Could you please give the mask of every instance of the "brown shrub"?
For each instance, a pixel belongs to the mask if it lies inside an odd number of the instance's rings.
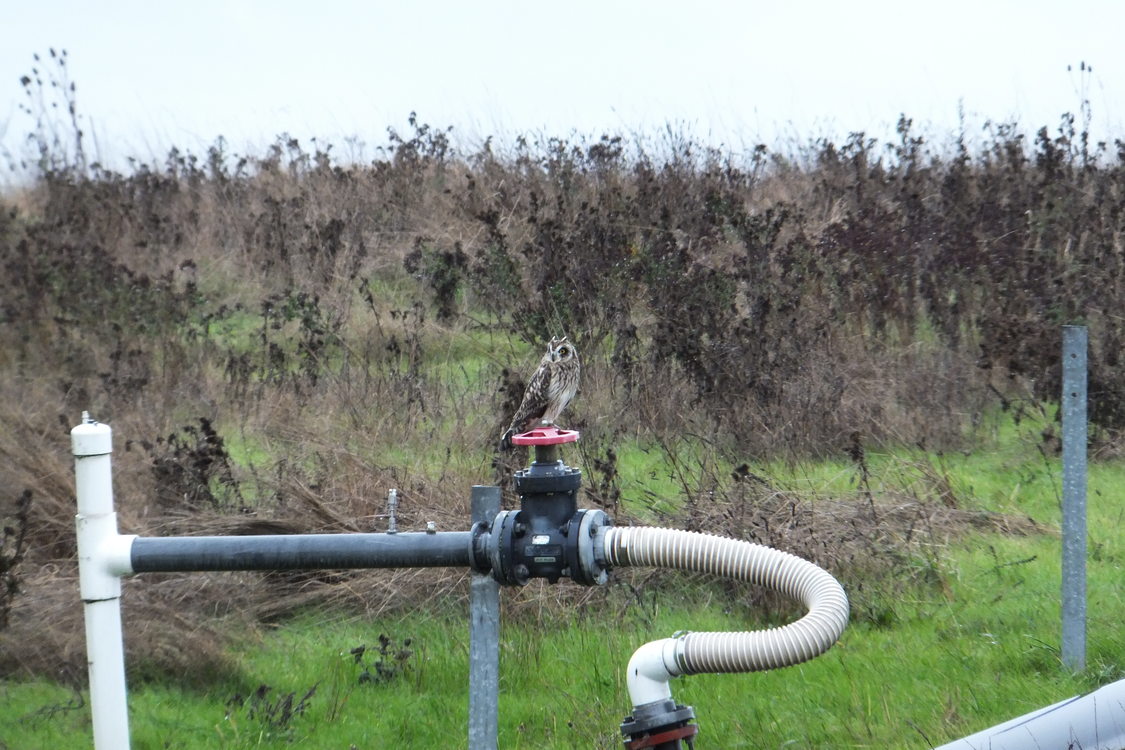
[[[675,139],[658,155],[619,137],[521,140],[506,154],[487,143],[470,155],[457,154],[447,132],[413,120],[410,134],[391,133],[379,159],[364,165],[335,163],[329,150],[282,137],[260,158],[231,155],[221,140],[201,158],[174,150],[164,163],[120,175],[59,154],[15,207],[0,203],[0,464],[5,518],[29,489],[25,551],[2,572],[18,585],[4,639],[2,671],[79,674],[71,466],[65,433],[85,408],[117,430],[116,487],[122,530],[150,535],[265,529],[342,532],[377,528],[385,489],[404,493],[400,527],[466,528],[468,486],[507,478],[516,460],[491,454],[506,408],[544,339],[566,332],[579,346],[585,371],[581,395],[565,419],[586,433],[580,451],[589,500],[630,521],[621,507],[616,450],[623,443],[665,446],[668,462],[695,460],[675,448],[687,440],[714,453],[713,464],[741,465],[748,457],[837,455],[865,441],[971,448],[967,428],[980,413],[1018,397],[1053,398],[1058,387],[1058,323],[1085,321],[1091,329],[1091,419],[1110,438],[1125,425],[1125,393],[1118,379],[1124,263],[1120,237],[1125,154],[1092,153],[1071,119],[1030,142],[1012,126],[997,126],[977,154],[933,152],[904,117],[898,143],[881,146],[859,133],[840,146],[820,140],[793,156],[758,147],[745,159]],[[859,582],[915,564],[917,535],[954,533],[976,522],[937,488],[917,502],[863,496],[821,501],[714,471],[684,485],[682,499],[693,514],[668,522],[734,532],[806,555]],[[306,606],[346,606],[370,613],[464,596],[464,572],[402,571],[300,576],[176,576],[127,582],[130,649],[161,669],[182,671],[171,644],[214,643],[215,615],[274,619]],[[603,594],[533,586],[513,597],[516,611]],[[216,670],[222,668],[220,649],[200,649]]]

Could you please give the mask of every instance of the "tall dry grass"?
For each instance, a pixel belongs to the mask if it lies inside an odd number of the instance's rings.
[[[74,586],[73,492],[66,432],[85,408],[116,429],[115,478],[122,529],[145,534],[353,531],[381,528],[381,497],[390,486],[404,493],[402,524],[465,528],[469,484],[505,479],[523,458],[495,454],[493,446],[542,340],[565,331],[583,352],[584,388],[567,419],[586,434],[578,455],[587,474],[586,500],[622,515],[616,451],[623,445],[677,446],[686,435],[714,458],[684,486],[682,525],[723,529],[799,551],[845,574],[893,577],[918,527],[938,536],[976,522],[956,515],[939,487],[926,502],[890,513],[855,506],[830,518],[802,499],[718,468],[774,456],[862,456],[855,446],[881,442],[941,448],[968,446],[982,413],[1026,399],[1053,398],[1058,386],[1057,325],[1081,320],[1090,326],[1092,417],[1102,437],[1112,439],[1125,422],[1120,377],[1125,147],[1092,146],[1072,117],[1030,138],[1009,124],[994,127],[978,150],[931,148],[904,117],[896,143],[881,144],[857,134],[841,145],[821,140],[792,155],[760,148],[743,157],[676,140],[655,153],[617,137],[520,140],[510,148],[457,153],[447,131],[414,121],[369,164],[339,164],[329,150],[282,137],[260,158],[229,154],[221,141],[201,156],[173,150],[163,165],[140,165],[123,175],[86,162],[84,152],[40,131],[41,159],[36,183],[16,202],[0,197],[0,443],[4,537],[0,671],[82,675]],[[345,605],[375,612],[428,598],[464,596],[463,573],[411,572],[149,577],[127,582],[130,662],[180,672],[196,652],[223,670],[216,616],[275,619],[304,606]],[[569,600],[599,594],[533,588],[516,601]]]

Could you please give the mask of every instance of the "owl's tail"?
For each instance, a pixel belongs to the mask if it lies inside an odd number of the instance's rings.
[[[509,451],[513,449],[513,444],[510,440],[515,433],[515,428],[510,427],[502,436],[499,443],[500,450],[505,451]]]

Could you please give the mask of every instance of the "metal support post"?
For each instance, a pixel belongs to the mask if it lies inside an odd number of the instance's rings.
[[[468,750],[496,750],[498,742],[499,642],[499,583],[488,573],[481,573],[474,570],[471,574],[470,593],[469,703],[468,730]],[[501,494],[499,486],[472,486],[471,501],[472,524],[491,524],[499,512]]]
[[[1062,452],[1063,474],[1062,541],[1062,631],[1061,654],[1063,664],[1072,671],[1082,671],[1085,666],[1086,638],[1086,568],[1087,530],[1086,507],[1087,472],[1087,329],[1083,326],[1064,326],[1062,360]]]

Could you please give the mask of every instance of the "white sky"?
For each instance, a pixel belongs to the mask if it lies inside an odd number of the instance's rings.
[[[85,127],[97,136],[99,157],[113,165],[128,155],[160,162],[172,144],[199,154],[222,133],[235,153],[260,153],[282,132],[335,144],[334,154],[348,156],[347,137],[367,144],[360,156],[371,159],[390,125],[405,133],[407,114],[414,109],[423,123],[447,126],[472,146],[490,134],[509,141],[517,134],[658,133],[669,123],[704,140],[740,150],[761,142],[774,146],[862,130],[885,140],[904,111],[924,133],[940,141],[956,130],[961,102],[972,134],[986,121],[1017,120],[1029,136],[1043,124],[1054,130],[1063,111],[1078,112],[1083,84],[1091,103],[1096,137],[1125,138],[1125,2],[1041,1],[843,2],[630,1],[504,2],[486,0],[265,2],[128,0],[115,2],[7,0],[0,19],[0,150],[20,151],[31,122],[18,108],[25,95],[18,81],[50,47],[67,49]],[[1081,60],[1094,67],[1084,79],[1077,71]]]

